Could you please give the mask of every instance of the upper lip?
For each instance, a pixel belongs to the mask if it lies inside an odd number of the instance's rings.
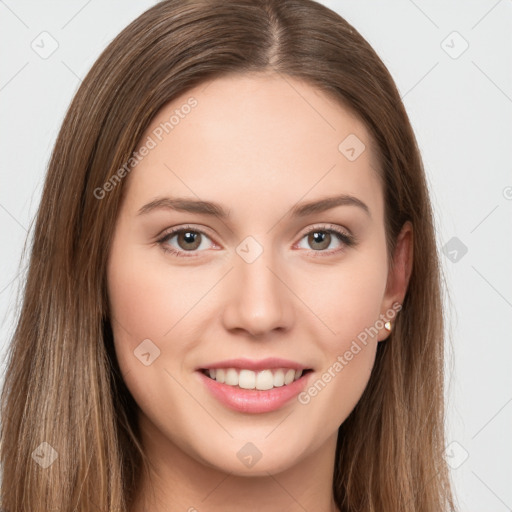
[[[280,358],[268,358],[260,360],[255,360],[244,358],[238,358],[209,363],[209,364],[202,366],[197,370],[204,369],[233,368],[243,369],[247,369],[255,371],[259,371],[267,369],[283,368],[299,370],[311,369],[308,366],[292,361]]]

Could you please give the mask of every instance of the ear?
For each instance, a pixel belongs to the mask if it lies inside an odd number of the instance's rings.
[[[396,310],[397,304],[402,305],[406,294],[412,270],[413,258],[413,227],[411,221],[406,221],[403,226],[398,236],[393,258],[393,264],[388,274],[387,283],[382,305],[380,318],[384,319],[384,323],[389,319],[392,327],[394,322],[388,311],[395,311],[395,316],[400,313]],[[378,341],[386,340],[391,332],[384,328],[379,333]]]

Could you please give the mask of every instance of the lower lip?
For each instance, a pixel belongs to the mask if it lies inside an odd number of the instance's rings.
[[[247,390],[217,382],[216,380],[210,378],[200,371],[198,371],[199,376],[210,391],[221,403],[230,408],[239,412],[250,413],[264,413],[274,411],[282,407],[288,402],[295,397],[304,389],[307,379],[312,372],[308,372],[290,384],[268,390]]]

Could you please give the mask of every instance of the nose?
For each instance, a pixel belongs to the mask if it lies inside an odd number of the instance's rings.
[[[230,274],[230,278],[227,282],[225,291],[226,295],[222,317],[224,326],[227,330],[234,331],[240,330],[248,332],[253,337],[262,337],[270,334],[274,331],[286,331],[290,328],[294,320],[294,310],[293,305],[294,295],[287,284],[286,276],[272,256],[270,251],[265,251],[254,261],[249,263],[235,254],[235,267]]]

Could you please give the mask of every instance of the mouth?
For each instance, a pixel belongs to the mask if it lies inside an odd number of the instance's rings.
[[[223,406],[240,413],[268,413],[279,410],[292,401],[307,385],[313,370],[294,363],[276,359],[269,360],[259,362],[244,360],[233,360],[215,364],[208,368],[198,368],[196,372],[207,391]]]
[[[312,369],[276,368],[270,368],[257,371],[241,368],[230,367],[228,368],[205,368],[198,370],[210,379],[222,384],[236,388],[246,390],[254,390],[265,391],[288,386],[298,380],[312,371]]]

